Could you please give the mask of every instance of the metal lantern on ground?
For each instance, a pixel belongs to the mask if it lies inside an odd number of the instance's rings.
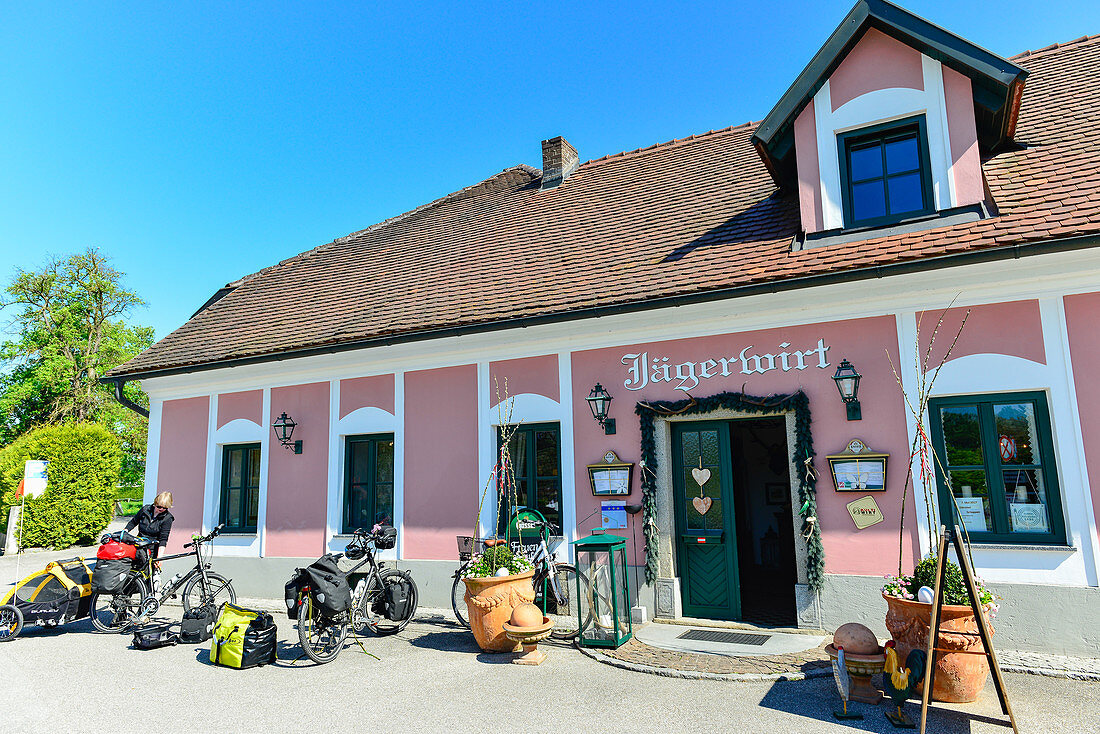
[[[861,408],[858,399],[858,389],[861,376],[847,359],[843,359],[833,377],[839,392],[847,407],[847,417],[848,421],[861,419]]]
[[[582,628],[577,638],[581,645],[592,647],[618,647],[632,637],[631,607],[626,558],[626,539],[615,535],[595,534],[573,542],[576,556],[579,623]]]

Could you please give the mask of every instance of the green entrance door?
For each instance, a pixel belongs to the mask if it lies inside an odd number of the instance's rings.
[[[740,592],[738,579],[736,526],[731,471],[730,434],[728,424],[720,422],[674,423],[672,431],[677,560],[681,583],[683,615],[690,617],[736,620],[741,618]]]

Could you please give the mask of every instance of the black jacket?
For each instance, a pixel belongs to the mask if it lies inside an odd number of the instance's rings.
[[[139,512],[128,522],[125,529],[129,531],[136,526],[140,535],[159,541],[153,551],[153,556],[157,557],[160,549],[166,546],[174,519],[170,511],[165,511],[158,516],[154,513],[152,504],[143,506]]]

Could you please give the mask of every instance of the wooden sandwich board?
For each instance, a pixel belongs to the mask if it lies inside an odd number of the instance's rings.
[[[1019,733],[1008,698],[1000,668],[992,644],[991,633],[981,605],[968,555],[964,550],[961,531],[957,525],[951,529],[941,526],[938,549],[935,583],[928,637],[926,665],[922,698],[920,732],[924,734],[926,730],[927,716],[934,683],[935,668],[934,661],[936,652],[960,652],[953,650],[941,650],[936,647],[942,619],[941,612],[943,604],[947,543],[951,543],[955,550],[967,589],[969,601],[979,629],[978,633],[953,632],[953,634],[976,634],[980,636],[983,646],[983,652],[971,652],[967,654],[981,654],[987,657],[990,671],[1003,713],[1007,714],[1013,732]]]

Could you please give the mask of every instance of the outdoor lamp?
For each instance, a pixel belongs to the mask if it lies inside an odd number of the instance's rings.
[[[616,433],[616,424],[615,419],[608,419],[607,416],[610,404],[613,398],[598,382],[586,398],[594,418],[604,429],[606,435],[612,435]]]
[[[847,359],[843,359],[832,379],[835,381],[841,396],[847,407],[847,421],[861,420],[861,408],[858,399],[858,388],[861,376]]]
[[[586,647],[604,647],[617,648],[632,637],[631,606],[625,538],[607,534],[596,534],[571,542],[575,552],[577,572],[577,585],[578,613],[579,644]]]
[[[280,416],[275,421],[272,426],[276,436],[280,443],[286,448],[291,450],[296,454],[302,454],[302,440],[292,441],[293,431],[297,424],[286,412],[282,412]]]

